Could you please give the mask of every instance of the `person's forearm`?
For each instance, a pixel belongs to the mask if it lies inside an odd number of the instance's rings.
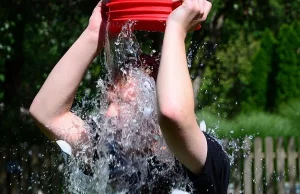
[[[40,124],[46,125],[53,119],[69,111],[74,100],[75,94],[82,79],[88,67],[97,55],[98,46],[97,35],[90,31],[85,30],[77,40],[61,59],[56,65],[48,77],[44,84],[35,98],[30,108],[31,109],[31,113]]]
[[[173,11],[169,16],[164,37],[161,60],[157,82],[157,92],[159,116],[159,122],[162,133],[167,144],[178,160],[191,171],[196,174],[200,173],[205,163],[207,155],[207,143],[206,138],[199,128],[194,111],[194,103],[193,90],[187,64],[185,45],[185,41],[186,34],[189,29],[192,29],[202,21],[204,21],[212,5],[206,0],[185,0],[182,5]]]
[[[185,48],[185,42],[186,33],[173,23],[169,23],[166,28],[162,50],[162,54],[157,81],[157,87],[158,103],[159,109],[163,114],[167,114],[168,116],[177,118],[186,115],[193,115],[194,111],[194,102],[192,86],[191,80],[189,74],[187,63]]]

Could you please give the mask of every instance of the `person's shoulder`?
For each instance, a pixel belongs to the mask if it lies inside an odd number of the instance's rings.
[[[215,148],[222,151],[221,153],[225,153],[223,154],[227,155],[226,152],[223,147],[220,139],[219,139],[213,135],[206,132],[203,132],[205,137],[206,137],[208,148],[208,152],[209,150],[210,149]]]
[[[213,167],[217,168],[227,168],[227,166],[230,166],[230,160],[226,151],[221,143],[221,140],[210,134],[204,132],[207,142],[207,157],[205,165],[214,164],[220,164]],[[219,166],[220,165],[222,166]]]
[[[203,132],[206,138],[207,142],[207,156],[206,161],[201,173],[197,175],[190,172],[188,174],[197,192],[195,193],[215,193],[222,194],[227,192],[227,188],[229,183],[230,169],[230,161],[228,156],[226,152],[223,148],[220,142],[217,138],[210,134]]]

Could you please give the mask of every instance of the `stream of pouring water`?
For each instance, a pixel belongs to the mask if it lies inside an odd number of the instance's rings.
[[[121,70],[123,74],[131,76],[136,82],[137,97],[135,101],[127,102],[119,101],[120,113],[118,117],[108,118],[105,116],[109,103],[106,94],[109,82],[113,81],[110,78],[107,82],[100,79],[97,84],[99,95],[88,103],[93,104],[94,109],[90,115],[86,122],[89,130],[91,140],[93,140],[93,152],[80,153],[80,157],[69,157],[65,175],[68,189],[70,193],[154,193],[157,188],[157,184],[168,184],[172,186],[169,191],[170,194],[172,188],[184,190],[189,184],[188,179],[184,176],[183,171],[176,163],[173,156],[167,148],[161,135],[157,119],[155,80],[138,69],[133,67],[133,63],[139,62],[140,47],[131,30],[132,23],[125,26],[115,42],[110,44],[107,40],[105,51],[106,59],[106,64],[110,77],[114,75],[116,69]],[[89,173],[85,173],[86,165],[89,169]],[[74,112],[81,112],[81,111],[75,108]],[[91,154],[95,158],[91,162]]]

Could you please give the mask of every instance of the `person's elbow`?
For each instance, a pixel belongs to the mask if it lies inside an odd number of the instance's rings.
[[[29,113],[32,118],[37,126],[41,131],[43,133],[51,140],[55,140],[56,138],[53,131],[49,128],[49,124],[51,123],[51,119],[46,113],[44,104],[39,100],[40,99],[35,98],[32,103],[29,109]]]
[[[159,120],[160,124],[167,123],[173,123],[177,125],[180,125],[185,122],[189,115],[183,106],[169,102],[159,106]]]
[[[30,116],[34,119],[34,121],[39,123],[45,125],[44,123],[46,123],[45,118],[43,115],[43,105],[39,99],[37,98],[35,98],[31,104],[30,109],[29,107],[29,112]]]

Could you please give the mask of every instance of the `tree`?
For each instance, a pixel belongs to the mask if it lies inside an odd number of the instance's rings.
[[[278,58],[278,74],[276,78],[277,89],[276,92],[276,101],[278,105],[289,100],[300,97],[300,78],[299,80],[300,75],[299,52],[300,38],[292,25],[283,24],[279,30],[278,41],[278,46],[276,51]]]
[[[212,112],[224,114],[225,116],[232,117],[236,115],[240,112],[241,105],[245,99],[245,91],[249,81],[249,76],[251,69],[251,59],[253,50],[256,50],[257,44],[256,40],[251,40],[249,45],[242,31],[238,37],[232,37],[228,45],[220,45],[217,50],[215,60],[211,61],[207,64],[198,98],[200,103],[201,108],[209,107]]]
[[[40,139],[40,135],[37,131],[28,115],[28,109],[31,102],[55,63],[59,58],[69,47],[84,28],[87,23],[91,11],[98,1],[97,0],[89,1],[77,1],[75,2],[65,1],[59,4],[52,1],[48,2],[36,2],[14,0],[10,1],[4,1],[0,8],[0,25],[0,87],[0,116],[1,120],[0,125],[2,135],[0,139],[0,143],[13,143],[17,141],[23,141],[29,137],[36,140]],[[94,69],[100,68],[94,65]]]
[[[247,110],[254,110],[252,109],[261,110],[265,110],[267,106],[268,100],[268,90],[270,75],[273,67],[275,66],[274,61],[274,51],[276,41],[272,32],[267,28],[262,35],[261,43],[260,47],[254,56],[251,62],[252,64],[252,68],[249,84],[247,90],[247,96],[248,100],[244,104],[244,108]]]

